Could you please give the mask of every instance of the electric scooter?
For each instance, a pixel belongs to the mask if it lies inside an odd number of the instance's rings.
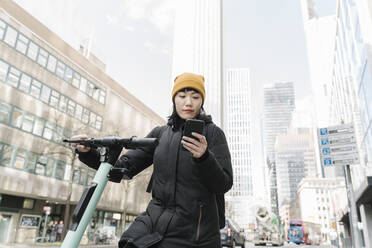
[[[101,163],[90,185],[86,187],[79,202],[78,203],[72,215],[72,223],[68,232],[60,248],[78,248],[83,235],[100,199],[108,180],[108,175],[111,170],[115,170],[115,173],[122,173],[124,179],[129,179],[125,177],[127,169],[123,168],[114,168],[111,164],[107,162],[110,149],[116,149],[120,148],[132,149],[143,147],[154,147],[158,144],[158,140],[155,138],[138,138],[134,137],[126,139],[114,136],[110,136],[108,137],[95,139],[94,138],[83,140],[70,140],[66,139],[62,142],[71,143],[76,143],[93,148],[99,148],[100,154],[100,161]]]

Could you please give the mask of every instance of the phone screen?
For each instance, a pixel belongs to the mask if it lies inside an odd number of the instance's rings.
[[[195,139],[195,137],[190,133],[195,132],[201,134],[203,134],[204,126],[204,121],[201,120],[191,119],[186,120],[186,121],[183,133],[184,136],[190,137]]]

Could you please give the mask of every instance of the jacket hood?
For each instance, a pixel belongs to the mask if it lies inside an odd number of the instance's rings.
[[[172,127],[172,130],[177,130],[180,128],[182,128],[185,122],[185,120],[181,118],[177,115],[176,115],[173,117],[168,119],[167,125]],[[213,123],[211,115],[199,114],[195,117],[195,119],[202,120],[206,123],[205,124]]]

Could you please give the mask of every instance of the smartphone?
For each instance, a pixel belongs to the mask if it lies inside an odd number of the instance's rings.
[[[195,119],[187,119],[185,123],[184,132],[183,130],[183,135],[189,137],[196,139],[191,133],[194,132],[201,134],[203,134],[204,126],[205,125],[204,121]]]

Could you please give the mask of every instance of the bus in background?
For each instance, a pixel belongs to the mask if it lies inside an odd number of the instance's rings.
[[[290,220],[289,228],[288,233],[288,242],[297,244],[301,244],[304,243],[304,230],[303,221],[301,220]]]

